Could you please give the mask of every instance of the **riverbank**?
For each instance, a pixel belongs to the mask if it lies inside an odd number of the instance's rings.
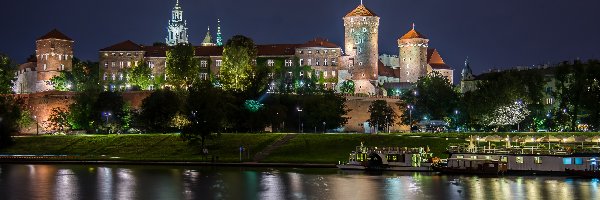
[[[15,145],[0,150],[0,162],[36,162],[41,161],[50,162],[67,161],[82,162],[97,162],[166,163],[191,163],[211,165],[216,163],[227,164],[250,163],[247,165],[262,164],[283,164],[291,166],[309,163],[333,165],[338,163],[347,161],[348,154],[362,143],[367,146],[392,147],[398,146],[405,147],[428,147],[435,156],[442,158],[448,157],[444,152],[449,145],[466,143],[465,139],[471,135],[478,135],[483,136],[487,134],[502,135],[504,133],[476,133],[462,134],[458,133],[444,134],[419,133],[407,134],[384,134],[378,135],[356,134],[222,134],[207,140],[208,155],[205,155],[199,145],[191,145],[181,139],[178,134],[111,135],[41,136],[15,137]],[[57,157],[22,159],[3,158],[2,155],[31,155],[35,156],[48,155],[62,155]],[[550,133],[508,133],[512,136],[517,135],[544,136]],[[577,135],[577,133],[563,133],[567,135]],[[598,133],[580,133],[587,135]]]

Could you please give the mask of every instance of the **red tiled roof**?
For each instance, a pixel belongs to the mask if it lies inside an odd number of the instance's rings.
[[[143,49],[144,48],[140,45],[133,42],[129,40],[116,44],[102,49],[99,51],[142,51]]]
[[[442,58],[437,49],[433,48],[428,48],[427,51],[427,63],[434,69],[452,69],[451,67],[446,64],[445,63]]]
[[[367,8],[362,4],[347,14],[345,17],[363,16],[377,16],[376,14],[369,9]]]
[[[57,39],[73,41],[73,40],[61,32],[56,29],[54,29],[39,38],[38,39],[38,40],[51,39]]]
[[[378,72],[380,76],[392,77],[396,77],[394,73],[394,70],[390,67],[385,66],[381,61],[378,61]]]
[[[166,57],[166,52],[169,48],[168,46],[164,45],[156,45],[154,46],[145,46],[143,47],[143,51],[145,51],[145,57]]]
[[[222,56],[223,51],[223,47],[217,46],[199,46],[195,47],[195,52],[196,56]]]
[[[424,35],[418,32],[413,28],[414,29],[412,29],[400,38],[401,39],[411,39],[418,38],[427,39]]]
[[[304,44],[298,46],[299,48],[312,47],[316,47],[333,48],[340,48],[340,46],[335,44],[335,43],[330,42],[327,40],[323,38],[316,38],[314,39],[309,41]]]
[[[297,44],[269,44],[267,45],[257,45],[258,55],[259,56],[268,56],[287,55],[295,55],[295,49],[299,46],[301,45]]]

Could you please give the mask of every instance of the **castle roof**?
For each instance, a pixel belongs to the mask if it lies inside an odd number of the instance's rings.
[[[143,51],[143,47],[140,45],[128,40],[116,44],[102,49],[99,51]]]
[[[303,44],[298,46],[299,48],[314,47],[333,48],[341,48],[337,44],[330,42],[327,40],[323,38],[316,38],[314,39],[309,41]]]
[[[195,47],[195,55],[198,56],[222,56],[223,51],[223,47],[219,46],[199,46]]]
[[[362,4],[359,5],[359,6],[347,14],[345,17],[365,16],[377,16],[376,14],[369,9],[367,8]]]
[[[56,29],[54,29],[39,38],[38,39],[38,40],[51,39],[57,39],[64,40],[73,41],[73,40],[61,32]]]
[[[410,31],[403,35],[400,39],[412,39],[416,38],[427,39],[427,37],[426,37],[422,34],[416,31],[414,27],[414,23],[413,25],[413,27]]]
[[[378,70],[379,76],[394,77],[396,77],[394,71],[391,67],[385,66],[383,62],[380,59],[378,62]]]
[[[295,55],[295,51],[298,46],[301,46],[298,44],[268,44],[266,45],[257,45],[257,52],[258,56],[269,56],[288,55]]]
[[[432,48],[428,48],[427,51],[427,63],[434,69],[452,69],[451,67],[444,62],[441,56],[437,50],[438,49]]]

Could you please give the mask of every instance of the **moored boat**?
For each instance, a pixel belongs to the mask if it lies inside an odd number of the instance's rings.
[[[347,163],[337,165],[338,168],[344,170],[372,170],[395,171],[432,171],[432,164],[439,159],[433,157],[431,152],[430,154],[427,146],[426,148],[421,147],[417,148],[399,147],[366,147],[361,142],[361,146],[357,146],[356,149],[349,154],[349,158]]]

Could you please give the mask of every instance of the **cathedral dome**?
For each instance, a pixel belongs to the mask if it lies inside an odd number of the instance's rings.
[[[367,8],[362,4],[359,5],[359,6],[347,14],[345,17],[349,17],[364,16],[377,16],[376,14]]]

